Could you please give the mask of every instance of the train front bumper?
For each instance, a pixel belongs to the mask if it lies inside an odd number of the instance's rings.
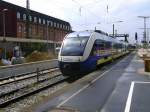
[[[64,75],[73,75],[81,73],[81,68],[82,70],[81,64],[78,62],[72,62],[74,63],[68,62],[59,62],[59,67],[61,71]]]

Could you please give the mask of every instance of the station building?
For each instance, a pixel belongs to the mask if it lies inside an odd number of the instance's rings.
[[[72,31],[70,23],[41,13],[31,10],[27,10],[27,9],[10,3],[0,0],[0,58],[2,53],[1,52],[4,51],[4,46],[7,52],[12,52],[12,48],[16,46],[17,45],[21,46],[21,47],[24,51],[31,50],[29,47],[31,45],[36,46],[36,44],[42,44],[50,48],[51,49],[56,47],[54,46],[60,45],[63,39],[66,34]]]

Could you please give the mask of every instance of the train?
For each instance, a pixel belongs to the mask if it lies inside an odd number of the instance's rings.
[[[118,40],[109,36],[108,34],[99,30],[86,30],[84,31],[79,31],[70,33],[66,35],[63,41],[58,55],[58,59],[59,67],[63,75],[67,75],[68,76],[81,74],[89,72],[95,69],[102,64],[113,60],[128,53],[128,43],[121,41]]]

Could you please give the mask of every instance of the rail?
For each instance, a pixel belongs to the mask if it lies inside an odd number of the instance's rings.
[[[12,103],[16,102],[26,97],[30,96],[39,92],[46,89],[57,85],[61,83],[66,81],[68,78],[69,77],[64,77],[58,78],[56,77],[60,77],[62,75],[60,74],[58,75],[53,77],[49,77],[51,78],[41,80],[38,84],[37,82],[38,85],[40,82],[42,83],[46,81],[47,81],[47,83],[42,85],[43,86],[36,87],[38,86],[33,87],[31,86],[20,89],[12,91],[1,96],[2,99],[4,95],[4,99],[6,99],[1,102],[0,103],[0,108],[6,107],[7,106]],[[56,81],[53,80],[56,78],[59,79]],[[7,96],[8,94],[8,98],[7,100]],[[9,99],[9,95],[11,96]],[[50,81],[51,80],[52,80],[54,81]]]
[[[0,86],[11,83],[23,80],[35,77],[39,77],[38,76],[53,72],[60,69],[56,68],[53,68],[49,69],[39,70],[38,67],[36,71],[23,74],[19,74],[16,76],[9,76],[4,78],[0,78]]]
[[[40,70],[54,68],[58,67],[58,62],[55,58],[54,60],[49,60],[36,62],[21,64],[16,65],[12,65],[8,66],[0,67],[0,80],[4,78],[13,77],[17,76],[21,74],[27,74],[37,70],[38,67],[39,69]]]

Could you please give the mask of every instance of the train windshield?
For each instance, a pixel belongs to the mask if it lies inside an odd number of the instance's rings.
[[[87,42],[89,38],[90,37],[69,37],[71,38],[66,38],[64,42],[62,47],[61,54],[63,56],[82,56]]]

